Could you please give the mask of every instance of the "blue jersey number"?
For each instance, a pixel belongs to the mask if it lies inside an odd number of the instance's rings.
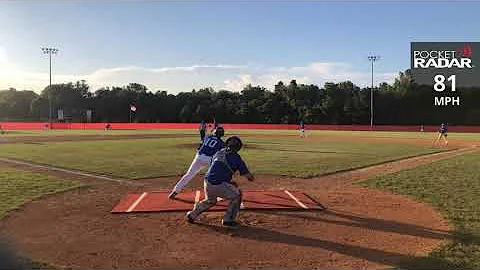
[[[209,147],[214,148],[218,142],[217,140],[210,138],[208,139],[204,142],[204,145]]]

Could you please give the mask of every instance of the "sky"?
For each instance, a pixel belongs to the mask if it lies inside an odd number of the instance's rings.
[[[480,2],[337,2],[211,1],[207,2],[193,1],[168,2],[160,1],[120,2],[108,1],[0,1],[0,89],[32,90],[39,92],[49,84],[49,58],[41,52],[41,47],[56,47],[60,52],[52,58],[53,83],[65,83],[86,80],[93,90],[106,86],[121,86],[133,82],[144,84],[152,91],[166,91],[173,94],[203,87],[239,91],[247,84],[260,85],[271,90],[280,79],[286,83],[293,79],[300,83],[322,85],[326,82],[337,82],[349,80],[360,86],[371,84],[371,66],[367,57],[373,54],[382,57],[375,64],[375,83],[392,82],[399,72],[410,67],[410,41],[480,41]]]

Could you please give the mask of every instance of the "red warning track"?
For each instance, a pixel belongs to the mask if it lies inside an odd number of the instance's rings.
[[[203,191],[198,190],[194,192],[185,192],[178,195],[175,200],[168,200],[168,192],[147,192],[127,195],[113,208],[112,213],[150,212],[183,211],[187,211],[192,209],[195,202],[201,201],[204,197]],[[281,191],[243,191],[242,209],[248,210],[259,209],[289,209],[318,210],[325,209],[322,205],[313,198],[302,192],[283,190]],[[222,211],[226,210],[227,202],[220,199],[216,206],[210,209],[210,211]]]

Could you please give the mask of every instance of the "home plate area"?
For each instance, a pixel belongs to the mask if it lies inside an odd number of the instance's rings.
[[[204,195],[202,191],[199,190],[191,192],[184,192],[177,195],[175,200],[168,200],[169,192],[159,191],[130,194],[126,195],[113,209],[111,213],[153,212],[188,211],[192,209],[195,203],[203,199]],[[248,210],[266,210],[270,209],[285,210],[323,210],[326,208],[312,197],[302,192],[283,190],[278,191],[242,191],[242,202],[241,209]],[[225,211],[229,202],[218,198],[218,202],[216,206],[212,207],[209,211]]]

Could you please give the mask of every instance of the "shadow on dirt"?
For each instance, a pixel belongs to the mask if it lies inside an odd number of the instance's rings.
[[[46,269],[50,267],[39,263],[35,263],[16,254],[6,241],[4,239],[0,239],[0,269]]]
[[[242,238],[258,241],[277,243],[300,246],[317,248],[327,250],[341,254],[367,260],[373,262],[388,265],[394,265],[402,268],[406,266],[410,268],[421,268],[422,266],[428,266],[438,268],[455,268],[455,265],[451,264],[444,260],[440,259],[436,260],[413,256],[371,248],[362,247],[353,245],[334,242],[285,233],[271,230],[259,227],[243,227],[236,229],[231,229],[209,224],[200,224],[199,222],[198,226],[204,227],[220,233],[229,235],[233,237]],[[423,262],[422,265],[415,265],[414,261]]]
[[[268,214],[311,220],[345,226],[358,227],[382,231],[386,232],[440,240],[447,240],[451,243],[445,245],[455,245],[459,244],[463,245],[480,244],[480,237],[477,235],[454,231],[438,230],[422,226],[414,225],[395,221],[359,216],[354,213],[336,210],[334,211],[328,209],[318,214],[320,212],[306,212],[302,213],[294,212],[272,212]],[[437,255],[438,250],[427,257],[419,257],[405,258],[395,265],[404,269],[465,269],[465,266],[453,263],[444,259]],[[331,217],[338,217],[344,220],[332,220]]]
[[[374,230],[413,236],[434,239],[454,239],[452,232],[441,230],[437,230],[421,226],[388,220],[384,220],[375,218],[359,216],[352,213],[334,210],[330,210],[326,209],[320,215],[308,212],[309,213],[287,213],[281,212],[269,213],[273,215],[284,216],[291,218],[297,218],[344,226],[370,229]],[[336,217],[343,219],[341,220],[332,220]]]
[[[197,223],[198,226],[204,227],[219,233],[228,235],[235,237],[265,242],[280,243],[292,245],[317,248],[327,250],[341,254],[363,259],[373,262],[398,267],[404,269],[429,269],[433,267],[436,269],[458,269],[459,267],[441,258],[420,257],[408,255],[376,249],[334,242],[275,231],[260,227],[244,226],[237,229],[232,229],[210,224]],[[399,231],[405,231],[416,227],[408,224],[394,223],[397,227],[406,226]],[[431,234],[427,233],[428,229],[420,227],[415,228],[431,236]],[[379,221],[376,219],[372,219],[368,221],[373,223]],[[297,214],[285,213],[289,216]],[[440,237],[441,233],[436,237]]]

